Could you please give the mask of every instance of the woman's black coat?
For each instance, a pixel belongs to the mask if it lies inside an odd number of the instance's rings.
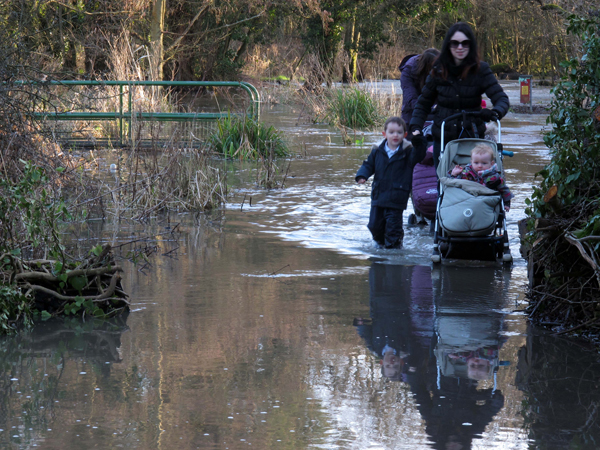
[[[450,66],[447,79],[442,79],[440,67],[434,68],[435,75],[429,75],[414,110],[409,129],[412,131],[421,130],[433,105],[437,103],[432,131],[435,138],[439,140],[441,135],[441,125],[445,118],[463,111],[481,111],[482,94],[486,94],[493,103],[493,109],[501,119],[509,110],[509,100],[487,63],[481,62],[478,70],[474,72],[469,72],[465,79],[461,78],[462,66]],[[453,121],[453,123],[446,122],[445,141],[447,142],[458,138],[462,127],[460,121]],[[483,138],[485,131],[485,125],[480,119],[476,119],[479,137]]]

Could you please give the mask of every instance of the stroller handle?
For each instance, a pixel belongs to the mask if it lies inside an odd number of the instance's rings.
[[[464,116],[477,117],[481,115],[481,111],[461,111],[461,112],[451,115],[445,118],[444,121],[456,119],[461,118]]]
[[[462,118],[466,118],[467,116],[472,117],[477,117],[481,115],[481,111],[463,111],[449,116],[444,119],[441,125],[441,152],[444,148],[444,140],[446,121]],[[501,143],[501,127],[500,120],[498,118],[496,121],[498,131],[497,143]],[[512,156],[511,154],[507,156]]]
[[[510,157],[513,157],[514,156],[514,152],[512,151],[502,150],[502,155]]]

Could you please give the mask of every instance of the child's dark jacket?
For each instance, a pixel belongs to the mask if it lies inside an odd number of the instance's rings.
[[[374,148],[357,173],[355,178],[358,182],[360,178],[368,179],[371,175],[375,175],[372,187],[371,206],[399,209],[406,209],[411,187],[414,166],[424,158],[426,151],[426,140],[421,136],[414,136],[412,142],[405,139],[396,153],[389,158],[385,149],[386,141]]]

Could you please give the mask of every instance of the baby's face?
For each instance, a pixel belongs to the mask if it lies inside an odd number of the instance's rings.
[[[479,358],[474,357],[469,359],[467,363],[467,375],[470,379],[477,380],[485,380],[490,378],[491,372],[491,362],[485,359]]]
[[[474,170],[479,173],[491,168],[493,164],[491,154],[476,154],[478,153],[472,155],[471,160],[471,164]]]

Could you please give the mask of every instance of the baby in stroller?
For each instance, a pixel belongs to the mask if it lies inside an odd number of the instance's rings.
[[[454,178],[464,179],[474,181],[491,189],[498,191],[502,196],[504,203],[504,208],[507,213],[510,209],[510,201],[513,196],[509,189],[506,185],[501,173],[498,171],[498,167],[495,161],[493,149],[488,145],[481,143],[474,146],[471,152],[471,162],[464,167],[458,164],[447,174]]]

